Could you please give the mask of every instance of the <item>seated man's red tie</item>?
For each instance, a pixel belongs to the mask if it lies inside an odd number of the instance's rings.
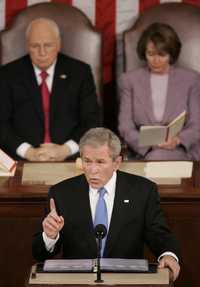
[[[47,83],[46,82],[46,78],[49,76],[47,72],[46,71],[42,71],[40,74],[42,81],[40,86],[42,99],[43,106],[44,118],[44,143],[48,143],[51,142],[50,136],[49,125],[49,115],[50,97],[50,93],[48,89]]]

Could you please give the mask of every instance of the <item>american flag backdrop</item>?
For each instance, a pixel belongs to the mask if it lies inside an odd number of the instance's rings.
[[[72,5],[83,11],[89,18],[94,25],[102,32],[103,38],[103,80],[105,84],[110,82],[113,80],[115,72],[113,68],[114,63],[117,63],[116,67],[119,74],[122,70],[123,61],[122,54],[122,35],[123,31],[129,28],[134,23],[140,12],[153,6],[168,2],[184,2],[200,6],[200,0],[177,0],[173,1],[165,0],[0,0],[0,30],[4,29],[12,20],[15,15],[28,6],[43,2],[55,2],[64,3],[67,5]]]

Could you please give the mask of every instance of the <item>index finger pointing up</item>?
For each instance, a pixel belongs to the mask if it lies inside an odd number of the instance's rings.
[[[51,198],[50,201],[50,211],[55,211],[56,213],[56,207],[55,202],[53,198]]]

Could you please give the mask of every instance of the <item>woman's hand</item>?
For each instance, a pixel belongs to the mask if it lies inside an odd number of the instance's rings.
[[[174,136],[176,137],[169,138],[165,143],[158,145],[159,148],[161,148],[169,150],[174,150],[177,146],[178,145],[180,144],[180,140],[178,136]]]

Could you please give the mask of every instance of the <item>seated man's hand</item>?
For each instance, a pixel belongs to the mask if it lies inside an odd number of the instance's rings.
[[[25,159],[29,160],[30,161],[40,161],[41,148],[37,148],[32,147],[28,148],[28,149],[25,154]]]
[[[64,161],[65,159],[66,158],[71,155],[71,152],[69,147],[65,144],[61,145],[52,143],[45,143],[47,144],[42,144],[40,147],[40,161]]]
[[[59,216],[56,210],[56,208],[55,203],[53,198],[51,198],[50,201],[50,212],[47,216],[43,221],[42,226],[43,226],[43,230],[47,236],[48,238],[55,239],[62,228],[63,228],[64,224],[64,218],[61,216]]]
[[[180,140],[178,136],[170,138],[164,143],[157,146],[160,148],[171,150],[174,150],[177,146],[178,145],[180,144]]]
[[[178,262],[177,262],[175,258],[169,255],[166,255],[162,257],[159,262],[158,268],[169,268],[171,271],[172,276],[172,280],[175,281],[177,278],[179,274],[180,270],[180,266]]]

